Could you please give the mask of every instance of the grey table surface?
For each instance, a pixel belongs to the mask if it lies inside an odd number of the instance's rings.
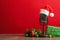
[[[60,37],[56,37],[50,38],[45,38],[39,37],[40,38],[31,37],[33,38],[29,37],[26,37],[18,35],[0,35],[0,40],[60,40]]]

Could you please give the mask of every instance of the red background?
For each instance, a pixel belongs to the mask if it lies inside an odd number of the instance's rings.
[[[24,33],[26,29],[32,29],[33,28],[40,29],[41,31],[42,27],[39,22],[39,15],[40,17],[39,13],[40,9],[46,5],[47,4],[48,4],[53,8],[55,16],[53,18],[49,17],[49,21],[48,25],[59,26],[60,26],[60,0],[53,0],[55,1],[51,0],[0,0],[0,33],[13,34],[19,34]]]

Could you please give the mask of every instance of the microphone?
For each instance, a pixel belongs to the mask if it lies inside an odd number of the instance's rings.
[[[43,23],[47,23],[48,21],[48,16],[42,13],[40,15],[40,22]]]

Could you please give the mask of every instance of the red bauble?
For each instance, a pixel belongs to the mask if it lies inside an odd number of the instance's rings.
[[[34,33],[32,31],[30,34],[31,37],[34,37]]]

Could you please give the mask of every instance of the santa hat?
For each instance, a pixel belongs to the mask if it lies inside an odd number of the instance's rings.
[[[50,13],[50,16],[53,15],[53,9],[48,5],[47,4],[44,8],[40,9],[40,13],[43,14],[44,14],[48,16]]]

